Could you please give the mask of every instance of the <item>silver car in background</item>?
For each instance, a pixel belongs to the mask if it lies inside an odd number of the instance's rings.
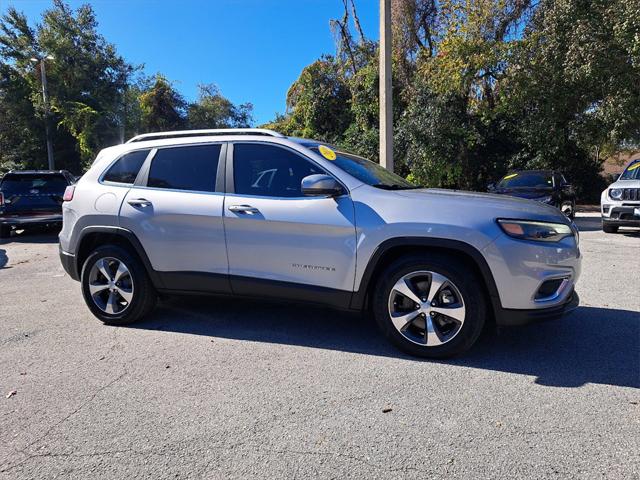
[[[576,307],[579,301],[574,289],[580,274],[581,257],[575,225],[555,208],[533,201],[488,194],[420,188],[370,161],[321,142],[288,137],[269,130],[247,129],[174,132],[136,136],[125,144],[104,149],[84,176],[65,194],[63,231],[59,234],[62,265],[73,279],[80,280],[85,301],[95,317],[108,324],[125,324],[141,319],[154,308],[158,294],[224,294],[242,297],[292,300],[372,313],[383,333],[399,348],[418,356],[445,357],[462,352],[472,346],[489,320],[501,325],[516,325],[543,318],[557,318]]]
[[[601,199],[602,228],[605,233],[616,233],[620,227],[635,227],[640,228],[640,158],[636,158],[629,163],[623,172],[614,183],[602,192]]]

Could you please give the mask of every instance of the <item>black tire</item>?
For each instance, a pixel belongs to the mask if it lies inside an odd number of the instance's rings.
[[[151,312],[157,303],[157,294],[144,267],[137,257],[122,247],[111,245],[106,245],[97,248],[88,257],[84,263],[81,276],[81,283],[83,296],[87,305],[93,314],[102,322],[109,325],[123,325],[132,323],[141,319]],[[98,261],[106,258],[116,259],[125,264],[128,268],[133,286],[133,294],[131,300],[123,311],[115,314],[110,314],[102,310],[93,299],[89,290],[90,274],[92,268]]]
[[[602,228],[603,232],[608,233],[617,233],[619,227],[615,225],[608,224],[608,223],[603,221],[602,226]]]
[[[402,257],[391,264],[382,272],[377,281],[372,297],[372,304],[374,316],[381,331],[393,344],[401,350],[412,355],[431,358],[444,358],[457,355],[469,349],[476,341],[482,332],[487,312],[487,306],[482,282],[471,268],[449,255],[423,254]],[[419,345],[406,338],[393,325],[389,311],[389,299],[392,289],[396,282],[404,276],[417,271],[431,271],[447,277],[455,286],[461,295],[465,308],[465,319],[457,334],[444,344],[435,346]]]
[[[4,225],[0,226],[0,238],[9,238],[10,236],[11,231],[11,227],[9,226]]]

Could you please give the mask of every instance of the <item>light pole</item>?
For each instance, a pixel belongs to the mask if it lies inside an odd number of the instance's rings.
[[[380,34],[379,57],[379,150],[380,164],[384,167],[393,172],[394,168],[393,155],[393,116],[392,93],[392,43],[391,20],[391,0],[380,0]]]
[[[53,146],[50,132],[49,119],[49,109],[47,85],[46,73],[45,60],[53,60],[54,56],[49,55],[38,58],[32,57],[30,60],[35,63],[40,62],[40,69],[43,100],[45,112],[45,127],[47,148],[48,164],[49,170],[54,170]]]

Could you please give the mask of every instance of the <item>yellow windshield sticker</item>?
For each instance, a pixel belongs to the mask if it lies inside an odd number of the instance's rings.
[[[631,171],[640,168],[640,162],[638,162],[630,166],[627,170],[627,171]]]
[[[504,177],[503,179],[506,180],[513,178],[519,175],[516,173],[512,174],[511,174]]]
[[[321,152],[322,156],[329,160],[336,160],[336,154],[333,150],[326,146],[322,145],[318,147],[320,154]]]

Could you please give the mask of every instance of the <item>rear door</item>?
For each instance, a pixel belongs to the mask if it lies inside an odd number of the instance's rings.
[[[212,143],[160,148],[153,152],[147,160],[135,184],[127,194],[120,211],[120,226],[134,232],[142,244],[153,268],[158,271],[165,287],[169,289],[220,292],[229,292],[228,267],[222,218],[224,197],[222,179],[218,173],[223,167],[221,160],[225,150],[224,143]]]
[[[4,209],[5,215],[30,216],[44,216],[61,215],[62,196],[69,183],[64,175],[48,173],[10,173],[5,175],[0,186],[0,190],[3,194],[5,203]]]
[[[229,145],[232,161],[227,171],[227,192],[224,214],[232,289],[238,294],[304,298],[331,302],[332,298],[320,298],[325,294],[336,293],[336,304],[349,297],[354,287],[356,238],[353,203],[348,193],[337,198],[321,197],[307,197],[301,194],[301,181],[305,176],[326,172],[311,160],[292,150],[279,145],[257,142],[238,142]]]

